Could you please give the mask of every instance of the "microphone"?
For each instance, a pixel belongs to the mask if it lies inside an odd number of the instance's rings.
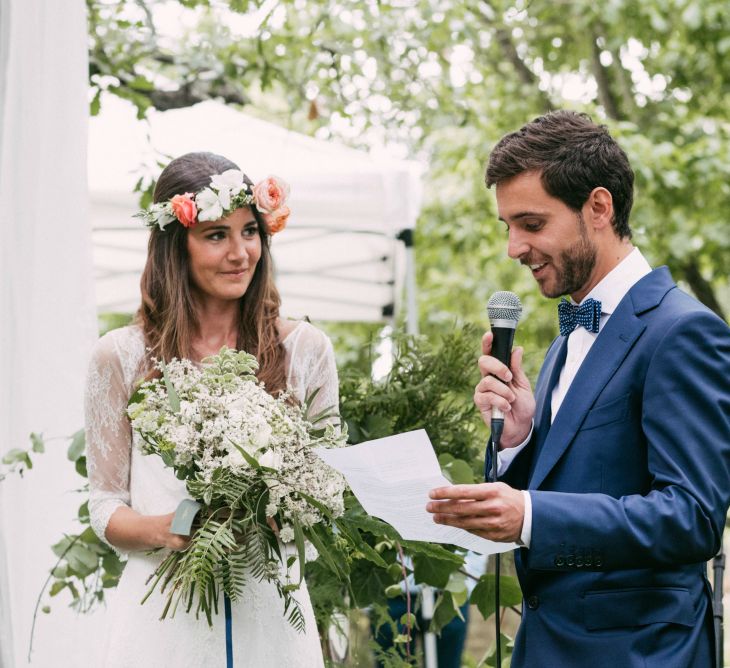
[[[509,367],[516,326],[522,315],[522,306],[520,300],[514,293],[506,291],[497,291],[488,299],[487,310],[493,337],[491,354]],[[496,482],[498,466],[497,457],[499,443],[504,425],[504,413],[494,405],[491,410],[491,442],[490,447],[491,465],[491,472],[486,472],[490,482]],[[500,554],[497,552],[495,560],[495,608],[496,666],[501,666],[500,591]]]
[[[488,299],[487,310],[493,337],[491,354],[504,364],[509,367],[516,326],[522,315],[522,305],[519,298],[514,293],[506,291],[497,291]],[[501,436],[504,419],[504,414],[498,407],[492,407],[491,427],[493,432]]]

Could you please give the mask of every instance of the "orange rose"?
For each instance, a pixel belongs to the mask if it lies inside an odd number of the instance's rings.
[[[253,191],[257,209],[264,214],[272,214],[278,210],[283,209],[289,194],[289,186],[286,182],[279,178],[274,176],[270,176],[265,179],[254,186]]]
[[[193,193],[186,193],[182,195],[176,195],[170,200],[172,212],[183,226],[187,228],[192,227],[196,222],[197,212],[197,208],[193,199]]]
[[[264,214],[263,219],[264,217],[268,232],[271,235],[278,233],[285,228],[290,212],[289,207],[284,206],[271,213]]]

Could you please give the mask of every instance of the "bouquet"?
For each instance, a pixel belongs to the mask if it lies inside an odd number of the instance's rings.
[[[133,429],[140,433],[142,453],[159,455],[185,484],[189,493],[201,506],[189,547],[166,557],[151,577],[152,585],[145,599],[158,587],[167,597],[161,618],[174,614],[180,602],[187,611],[203,612],[211,625],[221,590],[234,601],[240,596],[249,577],[274,583],[283,599],[285,615],[294,626],[303,629],[305,620],[292,593],[302,584],[306,540],[320,552],[328,550],[328,528],[343,512],[344,478],[319,459],[311,448],[344,446],[347,435],[329,420],[334,414],[330,409],[317,415],[309,415],[314,392],[301,407],[285,393],[275,399],[254,376],[259,366],[252,355],[223,347],[218,355],[205,359],[199,368],[187,359],[156,364],[162,376],[143,383],[129,400],[128,413]],[[279,542],[296,544],[295,554],[286,559]],[[298,560],[300,577],[291,579],[292,567]]]

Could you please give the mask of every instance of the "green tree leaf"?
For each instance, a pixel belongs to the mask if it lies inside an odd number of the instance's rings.
[[[391,585],[392,580],[384,570],[373,566],[372,561],[361,559],[355,559],[352,563],[351,567],[352,589],[355,601],[355,605],[359,607],[365,607],[374,603],[385,604],[386,600],[385,589]]]
[[[67,456],[70,461],[75,462],[85,453],[85,429],[79,429],[73,436],[67,452]]]
[[[481,576],[478,582],[472,591],[470,598],[470,602],[476,605],[485,620],[495,612],[495,578],[494,574],[488,573]],[[515,606],[520,604],[522,600],[522,594],[518,582],[515,577],[507,576],[500,576],[500,603],[502,607]]]
[[[455,459],[442,468],[444,475],[454,484],[471,484],[476,482],[474,472],[471,466],[463,460],[459,459]]]
[[[445,588],[456,565],[453,562],[430,558],[420,554],[413,556],[414,572],[414,576],[417,583],[428,584],[437,588]]]
[[[435,605],[433,617],[430,628],[436,633],[439,633],[450,621],[456,617],[463,618],[452,592],[444,591],[439,594]]]
[[[75,463],[75,469],[78,474],[83,477],[88,478],[88,474],[86,460],[86,456],[80,456]]]
[[[43,434],[31,433],[30,437],[32,445],[33,452],[41,453],[45,452],[45,446],[42,435]]]
[[[49,596],[54,597],[67,586],[67,583],[63,580],[56,580],[52,585],[49,591]]]

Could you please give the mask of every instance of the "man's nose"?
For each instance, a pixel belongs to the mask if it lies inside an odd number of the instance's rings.
[[[510,229],[508,233],[508,241],[507,252],[509,257],[513,259],[519,259],[528,253],[529,249],[529,245],[519,230]]]

